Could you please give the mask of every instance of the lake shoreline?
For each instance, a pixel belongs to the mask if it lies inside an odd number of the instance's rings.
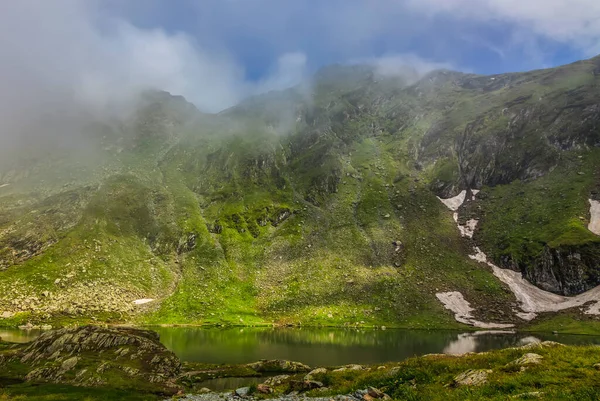
[[[253,363],[219,364],[183,362],[160,342],[157,334],[150,331],[128,328],[108,328],[85,326],[50,331],[31,343],[14,346],[0,341],[0,397],[41,396],[64,400],[91,399],[153,400],[180,399],[210,401],[218,398],[256,400],[336,399],[340,396],[359,401],[415,399],[439,400],[531,398],[534,393],[547,399],[568,400],[593,400],[600,394],[600,388],[596,385],[600,356],[600,346],[570,346],[551,341],[534,342],[487,352],[471,352],[461,355],[432,353],[391,362],[363,364],[307,364],[284,359],[264,359]],[[248,379],[229,382],[226,387],[245,385],[226,392],[204,388],[208,379]]]

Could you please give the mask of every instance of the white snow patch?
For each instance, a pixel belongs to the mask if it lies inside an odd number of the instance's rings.
[[[509,287],[519,302],[521,311],[515,311],[515,315],[524,320],[530,321],[536,317],[537,313],[548,312],[556,312],[562,310],[581,306],[587,303],[591,303],[583,313],[591,315],[600,315],[600,286],[574,297],[566,297],[545,291],[533,285],[523,278],[521,273],[506,269],[502,269],[487,260],[487,256],[478,247],[474,247],[475,254],[468,256],[477,262],[484,263],[491,267],[495,276]],[[478,327],[499,328],[498,324],[478,322],[474,320],[471,314],[473,310],[468,302],[457,292],[435,294],[446,308],[453,311],[457,321]],[[458,215],[457,211],[464,202],[466,195],[466,190],[462,190],[460,194],[455,197],[447,199],[437,198],[454,212],[453,217],[462,236],[472,238],[479,220],[473,219],[469,220],[465,226],[458,224]],[[591,216],[588,230],[600,236],[600,201],[589,199]],[[472,189],[473,198],[481,191]],[[503,327],[510,327],[513,325],[499,325]]]
[[[588,225],[588,229],[593,233],[600,236],[600,201],[589,199],[590,207],[590,221]]]
[[[144,299],[138,299],[133,301],[134,304],[136,305],[140,305],[149,303],[154,301],[154,299],[146,298],[142,298]]]
[[[454,211],[458,210],[460,206],[464,203],[466,195],[466,190],[463,190],[456,196],[452,198],[444,199],[438,197],[439,200],[447,206],[450,210]]]
[[[523,278],[521,273],[506,269],[502,269],[487,260],[487,256],[477,247],[475,247],[476,254],[468,257],[480,262],[485,263],[492,268],[493,274],[510,288],[519,302],[521,310],[526,313],[516,315],[525,320],[532,320],[536,315],[536,313],[549,312],[555,312],[566,309],[581,306],[589,302],[594,302],[583,313],[594,315],[600,315],[600,286],[574,297],[567,297],[551,293],[543,290],[533,285]]]
[[[480,190],[474,189],[471,190],[471,191],[473,195],[473,199],[474,199],[476,195],[480,192]]]
[[[5,184],[0,184],[0,188],[2,188],[11,185],[7,183]]]
[[[514,311],[516,316],[522,319],[522,320],[529,321],[533,320],[537,315],[537,314],[532,312],[528,313],[524,312]]]
[[[476,327],[493,329],[494,328],[509,328],[515,326],[511,324],[488,323],[475,320],[472,315],[473,309],[468,301],[466,301],[461,293],[454,291],[456,292],[436,293],[436,297],[443,303],[445,308],[451,311],[455,314],[455,320],[462,323]]]
[[[479,221],[475,219],[471,219],[467,221],[466,225],[462,225],[458,224],[458,228],[461,234],[461,236],[471,238],[473,237],[476,227]]]

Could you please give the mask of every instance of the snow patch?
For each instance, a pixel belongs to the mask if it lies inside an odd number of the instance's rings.
[[[534,319],[537,315],[537,314],[532,312],[528,313],[524,312],[514,311],[516,316],[523,320],[528,321],[530,321]]]
[[[459,292],[436,293],[436,297],[441,301],[445,308],[451,311],[455,314],[455,320],[462,323],[476,327],[492,329],[495,328],[509,328],[515,326],[511,324],[488,323],[475,320],[472,315],[473,309],[468,301],[464,299],[463,295]]]
[[[588,225],[588,229],[593,233],[600,236],[600,201],[589,199],[590,207],[590,221]]]
[[[149,303],[154,301],[154,299],[146,298],[142,299],[138,299],[133,301],[134,304],[137,305],[141,305]]]
[[[527,321],[534,319],[538,313],[549,312],[555,312],[591,303],[583,313],[591,315],[600,315],[600,286],[574,297],[566,297],[545,291],[533,285],[523,278],[521,273],[507,269],[502,269],[487,260],[487,256],[478,247],[474,247],[474,254],[468,256],[477,262],[484,263],[491,267],[494,275],[511,289],[520,305],[521,311],[515,311],[516,316]],[[446,308],[454,312],[457,321],[483,328],[495,328],[512,327],[512,325],[507,325],[479,322],[474,320],[471,314],[473,310],[460,292],[436,293],[437,298],[444,304]],[[458,210],[465,200],[467,190],[463,190],[458,196],[448,199],[437,198],[454,212],[453,217],[462,236],[471,238],[479,221],[471,218],[464,226],[458,223]],[[589,199],[590,207],[590,222],[587,229],[600,236],[600,201]],[[473,198],[481,191],[472,189]]]
[[[460,206],[464,203],[466,195],[466,190],[463,190],[456,196],[452,198],[444,199],[438,197],[439,200],[447,206],[450,210],[454,211],[458,210]]]
[[[476,227],[479,221],[475,219],[471,219],[467,221],[466,225],[462,225],[458,224],[458,228],[461,234],[461,236],[471,238],[473,237]]]
[[[590,302],[594,302],[583,312],[592,315],[600,315],[600,286],[574,297],[567,297],[551,293],[543,290],[533,285],[523,278],[521,273],[506,269],[502,269],[487,260],[487,256],[477,247],[475,247],[476,254],[468,257],[479,262],[485,263],[492,268],[493,274],[510,288],[519,302],[521,310],[526,313],[520,313],[516,315],[525,320],[531,320],[535,317],[537,313],[548,312],[557,312],[569,308],[578,307]]]
[[[2,188],[11,185],[7,183],[5,184],[0,184],[0,188]]]

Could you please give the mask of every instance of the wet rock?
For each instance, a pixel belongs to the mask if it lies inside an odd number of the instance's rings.
[[[484,384],[487,382],[487,378],[490,373],[492,373],[492,370],[486,369],[470,369],[460,374],[454,378],[453,384],[456,386],[479,386]]]

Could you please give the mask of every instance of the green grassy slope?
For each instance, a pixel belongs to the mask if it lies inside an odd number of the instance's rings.
[[[598,188],[600,155],[595,148],[599,142],[597,59],[555,69],[488,77],[436,71],[410,87],[393,78],[375,76],[369,68],[332,67],[318,73],[311,88],[297,88],[253,98],[216,116],[200,115],[180,99],[151,95],[132,120],[110,133],[120,147],[104,145],[107,160],[92,178],[86,178],[50,197],[15,180],[0,190],[0,276],[0,312],[25,312],[0,323],[114,316],[143,323],[234,324],[294,323],[332,325],[366,324],[411,327],[457,327],[452,315],[436,300],[435,292],[460,291],[476,307],[478,318],[509,321],[514,298],[487,269],[468,259],[472,244],[460,237],[451,214],[435,196],[449,197],[466,188],[484,188],[478,200],[460,212],[462,220],[470,215],[481,220],[474,240],[498,263],[524,271],[532,281],[540,279],[539,258],[549,249],[589,254],[583,274],[566,277],[577,284],[568,288],[576,293],[596,284],[599,239],[587,230],[587,199]],[[133,299],[154,297],[155,301],[142,307],[132,306]]]

